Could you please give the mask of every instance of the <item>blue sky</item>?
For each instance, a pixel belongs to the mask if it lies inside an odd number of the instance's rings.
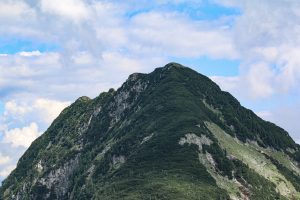
[[[24,51],[28,51],[28,52],[37,50],[41,52],[48,52],[55,51],[59,50],[59,46],[53,43],[45,43],[37,41],[34,40],[34,38],[30,38],[26,39],[19,38],[15,37],[17,38],[0,38],[0,54],[13,54]]]
[[[235,7],[229,7],[218,4],[212,1],[207,0],[203,0],[201,1],[193,1],[195,2],[187,1],[181,1],[177,3],[164,3],[156,4],[150,3],[145,7],[138,7],[135,9],[129,10],[126,14],[127,17],[131,17],[139,14],[143,12],[149,12],[155,10],[177,12],[188,15],[189,16],[193,19],[196,20],[213,20],[217,19],[221,17],[228,16],[240,15],[241,12],[239,8]]]
[[[194,58],[169,58],[175,62],[181,63],[187,66],[193,67],[196,70],[200,73],[205,75],[208,76],[237,76],[239,73],[240,60],[217,59],[213,59],[205,56],[200,56],[202,57]]]
[[[75,0],[62,1],[58,0],[5,0],[0,2],[0,143],[0,158],[7,158],[5,163],[0,163],[0,181],[7,175],[33,140],[45,130],[62,109],[79,97],[85,95],[93,97],[110,88],[117,88],[134,72],[149,72],[170,62],[178,62],[206,75],[219,84],[222,89],[230,92],[245,106],[253,110],[260,116],[285,128],[296,141],[300,142],[300,126],[298,122],[300,105],[300,57],[300,36],[300,15],[295,11],[300,10],[300,4],[291,0],[280,2],[249,0],[242,1],[234,0],[176,0],[138,1],[107,1],[95,0],[91,1]]]

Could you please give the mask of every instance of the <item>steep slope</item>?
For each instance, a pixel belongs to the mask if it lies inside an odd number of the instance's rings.
[[[221,91],[219,87],[208,78],[188,68],[175,63],[171,63],[148,74],[132,74],[124,84],[116,91],[112,89],[93,99],[82,97],[62,112],[45,133],[34,142],[18,162],[17,167],[3,183],[0,192],[1,199],[230,199],[300,199],[300,148],[289,136],[287,132],[273,124],[260,119],[251,111],[241,106],[237,100],[228,93]]]

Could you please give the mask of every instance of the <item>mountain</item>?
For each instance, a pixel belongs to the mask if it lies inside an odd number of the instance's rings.
[[[16,168],[3,182],[0,192],[0,199],[100,199],[104,200],[119,199],[226,199],[300,199],[300,146],[293,141],[286,131],[272,123],[263,120],[250,110],[245,108],[230,94],[221,90],[218,86],[208,78],[188,68],[176,63],[170,63],[163,67],[158,68],[149,74],[133,73],[118,90],[111,89],[95,98],[81,97],[61,113],[44,134],[34,141],[19,161]]]

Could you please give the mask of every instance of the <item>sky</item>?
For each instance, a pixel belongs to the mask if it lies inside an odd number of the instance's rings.
[[[18,160],[34,139],[41,135],[64,108],[81,96],[95,97],[110,88],[118,88],[131,73],[138,72],[147,73],[170,62],[178,62],[208,76],[220,85],[222,89],[230,92],[246,107],[251,109],[264,119],[276,123],[288,131],[295,141],[300,142],[300,94],[300,1],[290,0],[175,0],[142,0],[136,1],[96,0],[0,0],[0,181],[4,179],[15,167]]]

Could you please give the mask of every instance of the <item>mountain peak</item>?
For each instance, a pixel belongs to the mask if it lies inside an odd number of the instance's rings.
[[[83,97],[79,97],[76,101],[81,102],[86,102],[92,100],[90,98],[86,96],[81,96]]]
[[[166,64],[163,68],[169,69],[176,68],[186,68],[186,67],[178,63],[174,62],[169,62],[171,63]]]
[[[130,75],[129,74],[128,80],[131,81],[135,81],[144,74],[140,73],[134,73]]]
[[[284,130],[269,122],[263,121],[251,111],[241,106],[235,98],[227,92],[221,91],[219,87],[207,77],[177,63],[170,63],[148,74],[134,73],[128,79],[117,91],[111,89],[95,98],[81,97],[58,117],[45,133],[35,140],[19,161],[16,168],[3,183],[0,189],[0,199],[133,199],[200,199],[261,199],[300,199],[300,149]]]

